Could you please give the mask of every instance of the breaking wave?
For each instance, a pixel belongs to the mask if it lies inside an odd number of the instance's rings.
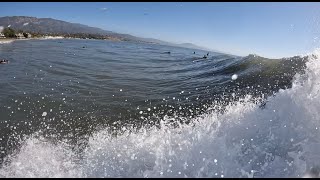
[[[160,127],[156,126],[137,128],[124,127],[115,135],[111,133],[109,127],[99,130],[89,136],[85,142],[78,141],[75,146],[63,141],[54,140],[45,136],[40,132],[21,138],[21,147],[11,154],[6,156],[5,160],[0,170],[0,176],[5,177],[303,177],[307,172],[320,165],[319,143],[320,131],[320,92],[320,65],[319,60],[320,50],[316,52],[306,58],[296,57],[302,59],[306,59],[304,71],[295,73],[290,88],[281,88],[273,95],[268,96],[263,107],[256,101],[260,98],[247,94],[241,98],[227,104],[223,112],[215,111],[222,105],[214,103],[201,114],[193,118],[191,122],[187,124],[179,123],[175,126],[170,126],[170,122],[175,121],[175,116],[165,116],[161,118]],[[264,68],[260,77],[267,77],[279,69],[271,69],[273,65],[271,61],[258,60],[251,55],[239,64],[229,65],[220,72],[235,73],[239,67],[243,72],[244,67],[266,65],[269,69]]]

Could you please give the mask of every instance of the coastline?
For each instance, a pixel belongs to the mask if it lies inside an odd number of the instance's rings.
[[[63,37],[37,37],[35,38],[28,38],[20,39],[12,38],[8,38],[0,39],[0,44],[6,44],[11,43],[15,41],[24,40],[41,40],[56,39],[66,39]]]
[[[5,44],[10,43],[16,40],[17,39],[6,38],[4,39],[0,39],[0,44]]]
[[[82,38],[71,37],[55,36],[49,36],[45,37],[35,37],[19,39],[17,38],[6,38],[0,39],[0,45],[3,44],[7,44],[11,43],[15,41],[26,40],[48,40],[65,39],[84,39]],[[118,42],[126,42],[126,40],[124,40],[116,38],[99,39],[91,38],[92,39],[86,38],[86,40],[102,40]],[[144,42],[147,43],[149,42]]]

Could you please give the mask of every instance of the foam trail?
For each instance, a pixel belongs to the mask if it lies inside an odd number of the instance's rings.
[[[234,104],[230,104],[224,114],[220,114],[209,112],[195,119],[193,125],[181,125],[177,128],[171,128],[165,125],[169,118],[163,120],[161,129],[152,128],[148,129],[142,128],[136,133],[132,133],[128,130],[118,137],[114,137],[106,130],[99,131],[90,137],[87,147],[79,158],[66,143],[51,143],[37,137],[26,139],[21,151],[8,158],[9,162],[0,169],[0,175],[6,177],[302,177],[320,162],[319,144],[320,130],[319,114],[320,104],[320,64],[318,60],[320,51],[316,51],[307,63],[306,73],[302,75],[297,74],[291,89],[281,90],[274,96],[269,98],[265,107],[261,108],[250,100],[250,96]]]

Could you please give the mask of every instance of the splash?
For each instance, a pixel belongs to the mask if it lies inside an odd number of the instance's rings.
[[[34,135],[26,138],[20,150],[6,158],[6,162],[0,170],[0,176],[7,177],[302,177],[313,168],[319,166],[320,158],[319,150],[320,124],[319,120],[320,98],[320,64],[318,59],[320,51],[317,51],[308,57],[305,74],[296,74],[291,89],[282,89],[274,96],[269,97],[266,104],[262,107],[253,102],[253,98],[248,95],[243,99],[228,105],[224,113],[218,113],[210,110],[216,108],[214,104],[208,109],[206,113],[194,119],[191,124],[180,124],[174,128],[168,124],[176,117],[166,117],[161,120],[161,128],[156,127],[135,129],[124,128],[120,136],[112,136],[107,129],[101,130],[90,136],[87,144],[80,153],[67,143],[61,142],[53,142],[43,137]]]

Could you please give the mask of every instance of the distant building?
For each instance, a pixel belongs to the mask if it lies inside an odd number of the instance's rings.
[[[20,33],[16,34],[16,37],[19,39],[24,39],[26,37],[22,34],[24,33]]]
[[[0,39],[3,38],[5,38],[5,35],[2,33],[0,33]]]
[[[29,33],[27,33],[27,38],[31,38],[33,36]]]

